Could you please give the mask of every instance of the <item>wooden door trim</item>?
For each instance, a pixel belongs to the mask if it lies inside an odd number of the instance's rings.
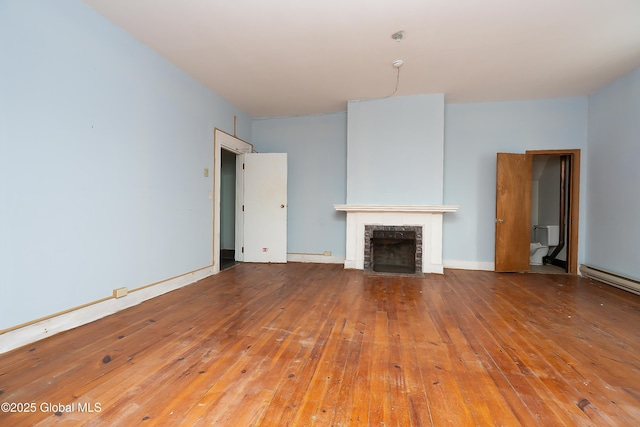
[[[559,149],[557,150],[527,150],[526,153],[531,164],[535,155],[570,156],[571,160],[570,186],[569,203],[569,234],[567,250],[568,274],[578,274],[578,245],[579,223],[579,212],[580,206],[579,202],[580,178],[580,161],[581,149]]]

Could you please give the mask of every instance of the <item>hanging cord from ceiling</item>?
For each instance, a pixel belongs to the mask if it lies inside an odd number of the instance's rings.
[[[397,69],[396,83],[394,91],[389,95],[384,98],[389,98],[393,96],[397,93],[399,87],[400,75],[400,69],[405,61],[398,59],[392,62],[392,66]],[[400,30],[391,35],[392,39],[399,43],[404,37],[404,30]]]
[[[394,91],[389,95],[383,98],[384,99],[389,98],[393,96],[397,93],[399,87],[400,75],[400,69],[403,65],[403,61],[401,60],[395,60],[392,65],[397,70],[396,83]]]

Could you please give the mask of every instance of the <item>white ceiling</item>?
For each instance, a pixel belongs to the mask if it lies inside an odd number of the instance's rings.
[[[285,116],[345,111],[347,100],[386,97],[395,91],[397,73],[391,62],[397,59],[404,60],[396,96],[444,92],[447,103],[514,100],[587,95],[640,65],[640,0],[187,0],[83,0],[90,6],[226,99],[253,117]],[[406,35],[401,42],[392,41],[391,34],[403,29]]]

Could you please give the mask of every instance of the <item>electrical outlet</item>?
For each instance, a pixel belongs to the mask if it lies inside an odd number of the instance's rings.
[[[209,175],[209,170],[208,168],[204,168],[204,177],[208,177]]]
[[[125,296],[128,295],[128,289],[125,287],[121,287],[123,288],[118,288],[113,290],[113,297],[116,298],[120,298]]]
[[[331,256],[332,254],[332,252],[330,251],[324,251],[323,255],[326,256]]]

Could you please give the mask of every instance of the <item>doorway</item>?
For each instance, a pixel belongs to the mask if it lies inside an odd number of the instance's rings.
[[[237,172],[241,169],[238,165],[240,155],[254,151],[252,145],[220,130],[215,128],[214,133],[214,172],[213,195],[213,228],[212,255],[213,273],[216,274],[221,270],[222,222],[221,214],[223,209],[222,205],[223,191],[222,177],[223,159],[224,154],[227,163],[233,158],[236,163],[234,175],[236,179],[233,200],[235,216],[233,221],[227,219],[228,223],[234,222],[234,261],[242,261],[242,254],[243,228],[241,213],[242,196],[238,194],[242,187],[241,180],[243,175]],[[226,197],[225,210],[231,210],[228,205],[230,197]],[[229,176],[229,164],[226,168]]]
[[[236,154],[223,148],[221,154],[220,202],[220,256],[219,260],[220,270],[229,268],[237,264],[235,253],[236,225]]]
[[[577,259],[578,245],[579,203],[580,173],[580,150],[535,150],[526,152],[532,165],[532,187],[531,238],[530,242],[534,242],[534,226],[539,225],[558,225],[558,245],[554,245],[543,258],[543,263],[541,267],[535,266],[529,271],[544,273],[564,273],[577,274],[578,270]]]
[[[531,221],[530,226],[530,242],[532,242],[530,266],[530,272],[555,274],[553,273],[566,273],[568,269],[567,257],[568,227],[568,206],[570,163],[570,156],[560,155],[532,155]]]
[[[222,256],[228,257],[233,249],[234,262],[287,262],[287,155],[283,153],[255,153],[252,145],[215,128],[214,135],[213,223],[212,261],[214,274],[220,272]],[[229,217],[229,212],[235,207],[235,213]],[[232,239],[230,235],[232,226],[235,231]],[[236,181],[233,188],[230,181]],[[231,164],[235,162],[235,172]]]
[[[579,199],[580,171],[580,150],[535,150],[520,154],[498,153],[497,163],[496,212],[495,271],[499,272],[520,271],[530,271],[530,246],[534,223],[540,222],[540,209],[536,208],[535,216],[532,208],[533,172],[534,157],[545,156],[559,160],[564,166],[565,186],[561,188],[558,181],[557,194],[564,193],[564,202],[559,202],[559,210],[565,210],[549,220],[565,227],[560,235],[565,239],[561,248],[559,244],[545,256],[549,265],[560,264],[561,271],[577,275]]]

